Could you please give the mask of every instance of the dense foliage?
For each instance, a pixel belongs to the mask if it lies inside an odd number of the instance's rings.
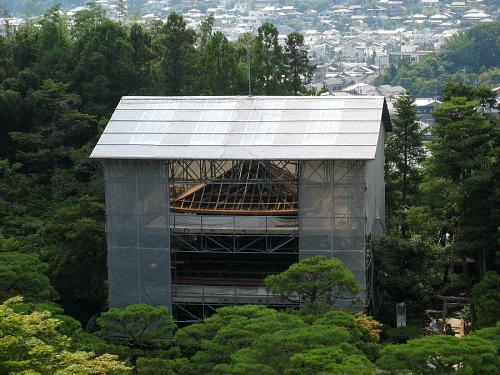
[[[417,118],[416,109],[413,98],[409,92],[405,92],[394,102],[395,113],[392,119],[393,130],[387,137],[385,150],[387,182],[386,194],[389,198],[386,222],[389,228],[396,226],[398,231],[405,237],[408,225],[405,221],[401,211],[414,204],[417,194],[417,186],[421,179],[421,163],[425,156],[425,150],[423,144],[423,132]]]
[[[401,62],[397,68],[393,65],[386,69],[385,74],[379,78],[379,83],[401,85],[418,97],[432,97],[441,94],[448,82],[462,82],[471,85],[478,85],[488,84],[493,87],[500,85],[500,71],[498,66],[500,46],[498,36],[500,32],[500,21],[479,25],[457,34],[446,40],[440,51],[426,55],[419,63],[413,64]]]
[[[289,269],[281,273],[268,276],[264,281],[267,288],[273,293],[277,295],[282,295],[288,299],[293,298],[297,299],[299,295],[304,301],[306,306],[316,309],[321,302],[325,302],[328,304],[333,304],[336,298],[355,299],[356,295],[360,288],[353,273],[349,270],[345,268],[340,260],[335,258],[329,259],[323,256],[312,256],[292,265]]]
[[[395,103],[394,130],[387,144],[388,236],[373,240],[376,294],[380,320],[392,324],[395,302],[407,302],[409,320],[422,315],[426,309],[437,308],[435,294],[463,294],[471,305],[471,320],[481,329],[466,339],[444,336],[417,338],[422,330],[411,328],[381,332],[381,324],[367,315],[333,309],[332,304],[337,297],[352,297],[360,290],[355,278],[337,259],[307,258],[265,281],[270,290],[291,299],[300,292],[307,302],[297,311],[278,311],[262,306],[223,307],[202,322],[177,329],[166,308],[138,305],[106,311],[106,264],[102,173],[99,164],[88,159],[91,150],[121,95],[224,95],[235,94],[294,95],[309,94],[305,88],[312,72],[300,33],[289,34],[284,48],[279,45],[277,29],[268,22],[260,27],[256,36],[246,35],[234,44],[212,29],[213,19],[207,18],[198,33],[188,28],[183,18],[173,12],[165,23],[157,23],[147,28],[137,24],[126,25],[107,19],[99,7],[79,12],[71,26],[54,7],[36,24],[28,24],[0,38],[0,303],[0,372],[54,374],[124,374],[134,370],[141,374],[373,374],[382,369],[390,372],[487,374],[499,372],[498,278],[500,139],[498,119],[488,113],[497,103],[489,89],[452,84],[443,91],[443,105],[435,111],[434,139],[424,146],[411,94],[405,94]],[[450,41],[443,52],[411,67],[400,67],[391,79],[421,94],[417,86],[430,87],[434,78],[443,82],[455,76],[464,64],[482,70],[466,48],[461,48],[464,37],[490,73],[495,65],[495,46],[489,34],[497,32],[498,23],[476,27]],[[446,67],[416,78],[417,73],[436,58]],[[399,341],[402,345],[379,345],[380,336]],[[88,323],[84,331],[79,321]]]
[[[303,36],[295,33],[290,35],[284,49],[279,45],[277,29],[272,24],[263,24],[256,36],[247,35],[236,43],[230,43],[222,33],[212,31],[213,18],[209,17],[198,33],[188,27],[180,15],[172,13],[164,24],[159,22],[148,28],[136,24],[126,25],[107,19],[101,8],[91,4],[90,9],[78,12],[71,25],[58,11],[58,6],[50,10],[35,24],[28,23],[0,38],[0,250],[13,253],[4,255],[1,262],[6,263],[5,296],[23,292],[30,299],[32,294],[57,295],[67,312],[84,320],[106,307],[106,278],[103,192],[100,165],[87,157],[118,101],[124,95],[208,95],[249,94],[248,67],[251,72],[250,86],[252,94],[305,94],[305,84],[310,78],[312,68],[303,49]],[[20,283],[6,277],[20,277],[28,284],[39,278],[38,290],[29,291]],[[50,289],[40,270],[46,266],[35,264],[37,257],[47,264],[47,274],[57,293]],[[23,275],[7,276],[21,268]]]
[[[446,255],[446,250],[441,246],[424,239],[420,236],[414,236],[408,239],[395,235],[386,235],[376,240],[374,248],[375,254],[374,258],[376,271],[375,276],[375,283],[377,291],[377,303],[379,310],[379,317],[385,322],[392,322],[394,318],[394,310],[397,303],[406,301],[408,315],[421,315],[427,307],[432,306],[432,297],[443,292],[444,287],[442,278],[444,271],[444,262],[442,258]]]
[[[68,374],[82,375],[87,374],[125,374],[130,373],[131,368],[120,362],[116,356],[108,354],[97,355],[94,353],[77,350],[72,339],[60,331],[62,321],[53,317],[49,311],[40,312],[36,311],[29,313],[20,313],[16,311],[23,302],[19,296],[6,301],[0,305],[0,372],[12,374],[55,374],[59,375]]]
[[[374,367],[363,351],[367,343],[373,343],[377,340],[367,333],[366,326],[358,322],[353,314],[334,310],[319,316],[280,312],[261,306],[250,306],[220,308],[217,313],[200,324],[195,324],[179,330],[174,337],[174,342],[180,350],[183,357],[188,359],[182,372],[186,374],[218,373],[231,374],[256,374],[260,372],[267,374],[298,374],[303,367],[311,367],[309,374],[324,370],[330,373],[355,373],[357,368],[369,374],[374,373]],[[331,359],[325,359],[321,354]]]
[[[500,274],[490,271],[485,273],[479,282],[475,284],[472,290],[472,297],[476,309],[477,319],[477,325],[482,326],[490,326],[495,324],[500,319],[498,319],[500,308]]]
[[[386,199],[388,215],[387,228],[391,236],[375,241],[376,284],[382,313],[390,311],[396,302],[406,301],[412,312],[420,314],[426,309],[441,309],[434,297],[438,295],[463,295],[472,303],[472,288],[486,270],[498,271],[498,231],[500,194],[498,188],[500,169],[498,155],[500,148],[500,132],[498,118],[489,113],[497,106],[494,94],[485,87],[472,87],[459,84],[448,84],[443,93],[443,103],[434,112],[435,124],[431,125],[432,140],[425,143],[425,152],[423,152],[422,134],[415,125],[418,119],[408,102],[412,100],[406,94],[396,100],[395,131],[389,136],[387,148],[388,152],[386,174],[388,189]],[[475,319],[475,303],[470,306],[471,320]]]
[[[444,335],[432,336],[410,340],[406,344],[386,346],[383,350],[381,357],[377,362],[378,367],[391,373],[409,373],[417,375],[432,374],[494,374],[499,370],[500,362],[494,342],[486,340],[473,334],[465,338]]]

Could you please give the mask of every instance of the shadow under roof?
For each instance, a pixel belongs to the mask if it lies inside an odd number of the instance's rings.
[[[222,97],[123,97],[100,138],[90,157],[100,159],[206,159],[293,160],[322,159],[374,159],[378,140],[381,134],[381,126],[390,131],[391,125],[386,103],[383,96],[309,97],[242,96]]]

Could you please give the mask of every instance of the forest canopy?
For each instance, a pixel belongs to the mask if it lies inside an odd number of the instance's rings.
[[[135,23],[127,25],[107,19],[102,9],[95,4],[77,13],[72,23],[60,14],[57,6],[45,13],[38,24],[28,23],[0,38],[0,193],[0,249],[12,252],[4,261],[13,269],[20,269],[33,280],[42,280],[42,265],[37,265],[38,259],[47,264],[46,273],[55,289],[58,300],[71,314],[84,319],[103,309],[106,302],[106,266],[102,173],[98,163],[87,158],[120,98],[126,95],[247,95],[249,91],[249,63],[251,72],[250,82],[252,94],[279,95],[307,94],[305,84],[310,80],[313,68],[303,47],[303,36],[294,32],[287,37],[285,47],[278,44],[277,28],[268,22],[262,25],[255,36],[245,35],[236,43],[230,43],[223,34],[212,30],[213,18],[205,20],[199,32],[190,29],[180,15],[172,12],[165,23],[158,22],[147,28]],[[53,291],[47,287],[25,296],[47,295]],[[26,290],[19,284],[19,292]]]
[[[377,318],[335,307],[332,286],[355,296],[360,289],[352,273],[337,259],[309,258],[266,280],[267,288],[285,298],[301,292],[308,302],[295,310],[280,311],[264,306],[245,305],[220,308],[201,322],[187,326],[177,326],[167,308],[138,304],[119,309],[107,309],[105,213],[101,164],[87,158],[122,95],[248,95],[249,77],[252,95],[312,95],[306,88],[314,70],[303,47],[303,35],[291,32],[283,48],[278,42],[277,28],[268,22],[260,26],[256,35],[246,35],[233,44],[222,33],[213,31],[213,19],[206,19],[199,31],[191,30],[180,15],[172,12],[166,21],[146,26],[111,21],[97,5],[77,13],[72,24],[54,8],[43,15],[38,24],[28,23],[0,37],[0,373],[79,374],[344,374],[408,373],[417,374],[492,374],[500,372],[498,307],[500,303],[499,268],[500,134],[498,118],[490,114],[498,109],[494,93],[488,88],[450,82],[460,76],[464,66],[478,76],[488,73],[494,83],[498,45],[490,36],[498,34],[498,23],[481,25],[451,39],[444,50],[412,66],[401,65],[391,77],[387,72],[383,79],[412,89],[396,100],[392,132],[386,139],[386,236],[365,239],[374,254]],[[474,331],[466,338],[445,335],[423,336],[426,313],[441,308],[437,295],[458,295],[467,301],[458,313]],[[414,101],[415,95],[428,93],[435,86],[442,87],[442,105],[435,110],[430,142],[424,140]],[[409,327],[395,328],[395,304],[406,302]]]

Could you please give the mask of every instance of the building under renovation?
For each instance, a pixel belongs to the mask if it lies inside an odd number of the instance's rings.
[[[371,308],[373,285],[370,239],[383,231],[384,215],[384,134],[391,126],[384,97],[123,97],[90,157],[103,160],[105,173],[109,285],[109,301],[112,308],[137,303],[168,306],[179,321],[198,321],[220,305],[249,303],[276,306],[300,303],[300,298],[289,300],[268,294],[262,282],[267,275],[283,271],[301,258],[316,255],[339,258],[354,273],[362,288],[362,300],[366,309]],[[349,302],[361,307],[359,300]]]

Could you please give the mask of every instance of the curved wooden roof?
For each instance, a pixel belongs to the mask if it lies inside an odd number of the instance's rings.
[[[269,215],[290,216],[298,214],[296,176],[287,170],[280,168],[269,161],[241,161],[212,181],[196,184],[181,192],[172,200],[170,210],[174,212],[214,215]]]

